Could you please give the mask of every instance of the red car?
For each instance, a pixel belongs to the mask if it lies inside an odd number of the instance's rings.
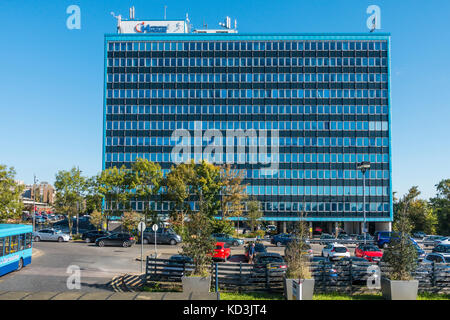
[[[211,257],[215,260],[220,260],[227,261],[228,259],[231,255],[231,250],[229,245],[224,242],[217,242],[215,247],[214,252]]]
[[[367,245],[361,244],[356,247],[355,252],[355,256],[363,258],[369,261],[370,262],[378,262],[382,259],[383,253],[377,246],[373,245]]]

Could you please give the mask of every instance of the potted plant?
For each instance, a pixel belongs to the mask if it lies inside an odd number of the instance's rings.
[[[288,244],[285,251],[285,259],[287,264],[287,268],[284,281],[285,297],[288,300],[312,300],[314,289],[314,279],[312,276],[310,269],[310,259],[307,253],[307,248],[308,246],[305,241],[308,233],[306,222],[303,220],[303,212],[299,221],[298,230],[295,230],[295,239]],[[293,287],[294,281],[298,281],[299,286],[298,288],[299,292],[297,297],[294,297]]]
[[[417,251],[410,237],[410,233],[412,229],[408,215],[408,208],[414,197],[410,191],[399,204],[398,218],[394,226],[396,232],[392,234],[390,242],[383,255],[383,261],[387,263],[389,267],[388,277],[381,277],[381,287],[383,298],[390,300],[417,300],[418,280],[414,280],[413,273],[417,266]]]
[[[190,257],[193,262],[193,271],[185,274],[182,278],[183,292],[200,292],[202,293],[210,291],[211,280],[210,271],[212,258],[210,253],[213,252],[215,243],[211,236],[211,226],[210,219],[200,211],[190,215],[189,220],[186,224],[186,237],[182,247],[182,254]]]

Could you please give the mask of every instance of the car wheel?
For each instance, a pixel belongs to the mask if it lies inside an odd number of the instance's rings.
[[[104,247],[105,244],[104,241],[99,241],[98,244],[99,247]]]
[[[149,240],[145,238],[143,240],[143,244],[149,244]]]
[[[58,242],[62,242],[65,240],[61,237],[59,237],[58,240]]]
[[[170,240],[170,245],[176,245],[177,243],[177,241],[173,239]]]
[[[35,242],[39,242],[41,240],[39,236],[36,236],[34,239]]]
[[[91,241],[91,239],[90,238],[86,238],[85,241],[86,243],[90,243]]]
[[[277,247],[280,247],[282,244],[279,240],[276,244]]]
[[[124,248],[128,247],[129,245],[127,241],[124,241],[122,245]]]
[[[21,270],[23,267],[23,260],[21,257],[18,263],[17,271]]]

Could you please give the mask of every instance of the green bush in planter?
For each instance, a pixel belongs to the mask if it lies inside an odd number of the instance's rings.
[[[303,214],[302,212],[301,219],[299,222],[298,228],[295,232],[296,240],[291,241],[287,246],[285,253],[285,260],[287,264],[286,277],[288,279],[313,279],[310,269],[310,264],[309,257],[304,253],[308,247],[305,241],[308,234],[308,228],[306,223],[303,219]]]

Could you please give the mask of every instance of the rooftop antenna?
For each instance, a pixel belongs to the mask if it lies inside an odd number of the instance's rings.
[[[129,10],[130,16],[130,20],[134,20],[135,18],[135,8],[133,5]]]
[[[120,14],[116,16],[114,12],[111,12],[111,15],[115,18],[117,19],[117,32],[120,33],[121,33],[121,29],[120,27],[122,19],[122,16]]]
[[[228,15],[225,19],[225,22],[219,22],[219,25],[227,29],[231,29],[231,20],[229,16]]]

